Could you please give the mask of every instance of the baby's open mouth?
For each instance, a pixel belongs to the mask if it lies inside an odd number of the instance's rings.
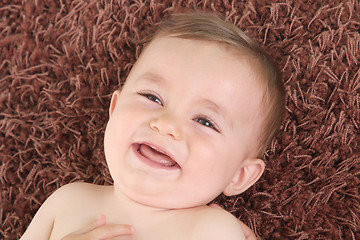
[[[179,168],[179,167],[178,163],[169,156],[169,155],[162,151],[150,145],[143,143],[139,144],[136,144],[137,151],[141,156],[145,158],[149,161],[156,165],[167,168]]]

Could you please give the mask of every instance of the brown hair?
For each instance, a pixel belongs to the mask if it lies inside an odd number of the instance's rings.
[[[223,44],[239,51],[253,57],[260,71],[261,78],[265,89],[263,101],[264,105],[263,109],[265,113],[264,121],[259,138],[259,148],[256,156],[261,158],[265,151],[270,144],[281,124],[285,109],[285,93],[283,84],[277,66],[261,46],[236,26],[223,20],[215,14],[202,12],[192,12],[190,13],[181,13],[175,14],[169,19],[164,20],[149,30],[146,35],[141,41],[141,43],[148,43],[157,37],[165,36],[176,37],[186,39],[191,39],[213,41]]]

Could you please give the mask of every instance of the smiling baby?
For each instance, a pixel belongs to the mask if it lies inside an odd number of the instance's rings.
[[[238,220],[225,210],[206,206],[221,193],[230,196],[242,193],[257,181],[263,173],[265,165],[261,157],[281,123],[284,110],[284,89],[275,65],[261,47],[235,26],[212,14],[195,12],[175,15],[171,19],[163,21],[146,41],[146,46],[130,72],[122,89],[113,93],[109,110],[110,116],[105,132],[104,146],[106,159],[114,184],[110,186],[101,186],[84,183],[74,183],[63,186],[50,196],[38,211],[22,239],[106,239],[169,240],[245,239]],[[93,221],[89,228],[82,228]]]

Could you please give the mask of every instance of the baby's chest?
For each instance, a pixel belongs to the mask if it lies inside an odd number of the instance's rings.
[[[156,224],[152,224],[146,227],[136,227],[135,223],[135,232],[132,240],[182,240],[186,239],[191,240],[191,235],[192,229],[185,222],[170,221],[166,222],[159,222]]]
[[[191,219],[184,218],[180,215],[175,214],[175,215],[168,217],[167,216],[163,218],[158,216],[138,218],[135,220],[127,222],[134,227],[134,233],[131,239],[132,240],[185,240],[183,239],[191,240],[191,237],[193,229],[193,224],[191,223]]]
[[[176,217],[160,219],[140,219],[137,221],[132,221],[123,216],[108,216],[108,222],[112,224],[119,224],[123,223],[131,225],[134,227],[134,234],[131,236],[122,236],[115,239],[128,240],[182,240],[186,239],[191,240],[192,230],[191,221],[187,221],[180,217]],[[55,221],[51,237],[51,240],[61,239],[71,233],[79,231],[95,220],[101,214],[84,214],[79,212],[77,215],[74,211],[75,214],[59,216]]]

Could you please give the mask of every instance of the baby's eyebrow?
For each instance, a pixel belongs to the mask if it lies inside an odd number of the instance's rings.
[[[231,117],[230,119],[227,113],[224,109],[224,108],[220,106],[213,101],[209,99],[205,98],[204,98],[200,100],[199,103],[207,108],[211,111],[215,113],[217,115],[221,117],[223,121],[229,123],[231,128],[233,126],[232,124]]]
[[[207,98],[202,98],[197,102],[201,105],[207,108],[211,111],[213,112],[220,117],[222,121],[229,124],[230,128],[233,128],[233,122],[229,115],[229,113],[221,106],[212,100]],[[158,74],[151,72],[145,72],[144,74],[140,75],[140,76],[137,80],[139,84],[139,82],[152,83],[158,85],[164,86],[166,88],[168,84],[168,82],[165,78]]]
[[[154,83],[160,85],[165,85],[166,83],[165,79],[161,76],[155,73],[150,72],[146,72],[140,76],[138,80],[141,81],[149,82]]]

